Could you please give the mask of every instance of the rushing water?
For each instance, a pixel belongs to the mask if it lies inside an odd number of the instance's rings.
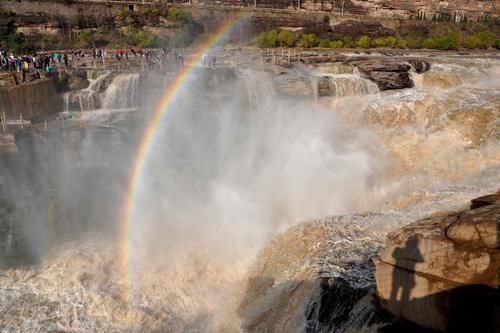
[[[2,184],[9,188],[9,204],[1,208],[0,241],[4,270],[0,271],[0,325],[6,332],[63,330],[111,332],[148,331],[195,332],[312,332],[373,330],[374,308],[365,300],[351,299],[352,293],[338,294],[332,308],[350,311],[349,320],[321,315],[321,280],[337,284],[346,290],[366,290],[374,286],[371,260],[389,231],[433,212],[463,207],[470,198],[496,190],[500,180],[500,82],[497,78],[500,61],[477,59],[445,59],[434,65],[428,73],[414,75],[415,89],[382,92],[350,66],[338,65],[311,70],[303,86],[304,68],[295,77],[277,78],[267,72],[248,69],[237,71],[235,77],[216,87],[224,92],[218,95],[198,78],[180,94],[159,129],[136,196],[130,243],[130,265],[128,275],[117,267],[114,239],[134,152],[142,126],[100,127],[108,121],[101,117],[88,118],[88,127],[70,130],[37,143],[20,141],[20,155],[0,165],[13,175],[2,174]],[[118,75],[100,97],[98,110],[92,109],[101,77],[92,82],[94,92],[81,92],[83,108],[96,115],[112,109],[134,109],[138,107],[139,75]],[[319,99],[284,96],[283,92],[310,88],[309,79]],[[32,263],[41,260],[36,266],[16,267],[16,262]],[[123,290],[131,280],[130,290]]]

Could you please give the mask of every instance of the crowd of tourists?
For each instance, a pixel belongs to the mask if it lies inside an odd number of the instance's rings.
[[[132,56],[135,60],[140,59],[143,67],[148,66],[149,70],[159,66],[164,69],[168,67],[180,69],[184,66],[184,58],[183,54],[176,50],[166,48],[145,50],[136,48],[122,48],[111,51],[99,48],[95,48],[91,50],[85,50],[59,51],[40,53],[34,52],[30,54],[16,55],[12,53],[8,53],[4,50],[0,50],[0,70],[14,72],[22,73],[22,83],[26,82],[26,73],[39,73],[41,78],[54,72],[55,68],[66,68],[73,64],[77,66],[78,62],[84,58],[88,59],[95,64],[102,61],[104,65],[105,59],[116,59],[121,66],[126,66],[131,65],[129,61]],[[205,68],[215,68],[216,57],[212,54],[204,54],[202,58],[202,63]]]
[[[34,53],[29,55],[14,55],[13,53],[7,54],[6,50],[0,50],[0,65],[2,70],[22,73],[22,79],[23,83],[26,82],[26,75],[28,72],[49,73],[53,73],[53,68],[56,63],[60,63],[67,67],[68,67],[68,57],[66,53],[56,52],[48,54],[43,53],[41,54]]]
[[[168,48],[162,48],[158,50],[154,50],[152,49],[148,50],[136,49],[132,48],[130,49],[119,49],[115,50],[114,55],[117,61],[127,61],[132,55],[135,59],[139,58],[143,58],[150,69],[160,62],[166,65],[173,64],[179,67],[184,67],[184,57],[181,53],[177,53],[172,50]]]

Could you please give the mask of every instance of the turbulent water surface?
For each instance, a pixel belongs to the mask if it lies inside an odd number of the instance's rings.
[[[324,319],[319,300],[325,281],[342,281],[344,288],[368,290],[374,286],[373,269],[370,260],[391,230],[437,211],[464,207],[470,198],[496,190],[500,180],[500,60],[489,58],[441,58],[425,74],[413,74],[415,88],[382,92],[350,66],[326,64],[314,69],[301,68],[279,77],[261,68],[196,72],[159,126],[138,187],[130,229],[130,259],[125,273],[116,258],[117,233],[135,151],[165,78],[156,77],[158,89],[138,89],[142,85],[150,85],[138,74],[123,74],[110,79],[110,73],[100,73],[87,88],[72,98],[80,108],[64,111],[67,129],[43,135],[31,134],[18,138],[18,154],[1,159],[2,198],[6,198],[0,209],[0,325],[2,332],[36,331],[107,332],[149,331],[156,332],[313,332],[374,330],[371,307],[361,301],[354,305],[352,318],[336,326],[334,315]],[[84,120],[84,126],[68,126]],[[106,90],[102,84],[107,80],[111,82]],[[305,90],[313,93],[300,99]]]

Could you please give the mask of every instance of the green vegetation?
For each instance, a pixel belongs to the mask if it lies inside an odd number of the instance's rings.
[[[372,44],[371,38],[366,36],[362,36],[358,41],[357,46],[358,44],[358,47],[367,49],[371,47],[371,42]]]
[[[277,30],[273,30],[269,32],[264,32],[258,35],[256,40],[258,47],[263,48],[272,48],[277,47],[279,46],[278,37],[278,32]]]
[[[166,14],[165,16],[170,20],[179,22],[183,24],[187,24],[191,22],[192,20],[192,14],[189,12],[182,9],[174,8],[173,7],[168,9]]]
[[[15,33],[10,33],[10,34],[0,40],[0,48],[12,52],[18,53],[23,51],[27,49],[28,47],[25,39],[23,35]]]
[[[287,30],[281,30],[278,34],[278,42],[280,46],[289,47],[290,47],[294,46],[296,42],[296,38],[293,33]]]
[[[425,39],[422,44],[423,48],[431,49],[448,50],[455,50],[459,47],[460,37],[457,33],[451,33],[445,36],[435,36]]]
[[[130,46],[142,48],[147,48],[158,47],[161,42],[160,38],[149,30],[138,28],[132,26],[123,31],[103,27],[93,30],[84,30],[79,33],[74,45],[77,48],[109,47],[130,47]]]
[[[384,37],[373,39],[371,42],[371,46],[374,47],[382,47],[395,48],[398,44],[398,39],[392,36],[388,36],[390,37]]]
[[[104,26],[96,29],[86,29],[75,34],[71,33],[71,40],[67,35],[61,34],[44,34],[36,36],[27,37],[22,34],[14,33],[9,34],[7,37],[0,40],[0,48],[16,53],[30,52],[34,50],[49,50],[69,48],[77,48],[112,47],[110,48],[123,47],[152,48],[161,46],[164,41],[151,31],[139,28],[129,27],[122,31]]]
[[[316,47],[318,46],[320,41],[316,35],[314,34],[305,34],[304,33],[298,42],[297,46],[303,48],[309,48]]]
[[[473,49],[484,49],[493,48],[500,49],[500,39],[496,39],[494,35],[485,31],[470,35],[463,35],[453,32],[443,35],[424,36],[417,33],[412,33],[406,38],[398,38],[394,36],[388,36],[373,39],[367,36],[362,36],[356,40],[348,36],[333,40],[325,38],[320,38],[314,34],[309,34],[295,33],[285,30],[273,30],[268,32],[264,32],[258,35],[256,39],[256,45],[261,48],[289,47],[312,48],[318,47],[323,48],[361,48],[365,49],[374,48],[423,49],[421,48],[443,50],[456,50],[460,48]]]

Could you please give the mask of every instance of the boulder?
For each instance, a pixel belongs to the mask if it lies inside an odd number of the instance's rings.
[[[408,72],[396,72],[378,71],[374,71],[368,73],[367,77],[371,80],[375,82],[378,86],[380,90],[387,90],[398,89],[411,88],[414,86],[413,82],[410,77]]]
[[[472,200],[471,209],[458,212],[439,214],[413,223],[388,235],[385,247],[374,260],[376,271],[375,275],[378,295],[383,308],[396,315],[425,327],[444,332],[474,331],[481,332],[498,332],[500,317],[500,296],[498,291],[500,271],[500,192],[492,195]]]
[[[377,84],[380,90],[388,90],[395,89],[412,88],[414,85],[409,73],[413,69],[418,73],[422,73],[430,69],[430,64],[422,60],[416,59],[396,59],[380,58],[378,59],[362,59],[350,61],[349,64],[356,66],[363,75]]]

